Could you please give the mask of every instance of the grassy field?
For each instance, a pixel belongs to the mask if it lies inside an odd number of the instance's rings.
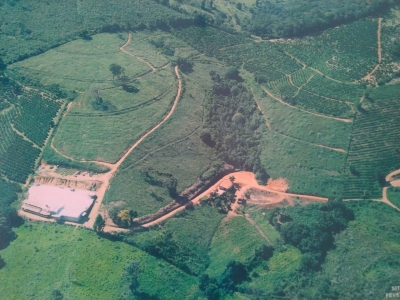
[[[269,223],[265,216],[266,210],[262,209],[260,209],[256,206],[254,205],[246,205],[245,208],[244,212],[248,214],[249,214],[250,218],[253,219],[256,224],[268,238],[271,242],[272,245],[276,245],[281,239],[279,232]]]
[[[265,118],[269,122],[272,129],[287,136],[299,139],[305,142],[319,144],[326,146],[343,149],[347,150],[349,144],[352,124],[309,114],[287,106],[270,97],[257,85],[249,78],[249,83],[252,87],[254,96],[264,114]]]
[[[214,207],[206,206],[195,206],[194,209],[187,209],[179,213],[162,223],[160,227],[152,227],[150,230],[134,234],[130,239],[141,249],[149,249],[155,246],[161,248],[163,253],[168,253],[168,261],[179,267],[184,268],[192,274],[201,274],[206,268],[210,262],[208,251],[213,237],[224,215],[218,212]],[[176,245],[177,251],[172,251],[168,252],[168,246],[164,244],[166,238],[171,244]]]
[[[131,261],[137,261],[142,269],[139,276],[139,288],[145,293],[156,296],[162,299],[193,299],[197,289],[197,280],[164,261],[157,259],[134,247],[120,242],[114,242],[98,237],[94,232],[72,227],[53,224],[26,224],[15,230],[19,238],[6,249],[1,251],[1,255],[6,261],[6,266],[0,270],[0,279],[2,283],[0,289],[0,299],[51,299],[52,290],[60,290],[65,299],[124,299],[129,297],[129,284],[123,277],[124,269]]]
[[[149,213],[168,204],[172,200],[165,187],[155,186],[145,180],[143,173],[149,171],[172,175],[177,181],[177,192],[179,193],[189,186],[193,184],[202,173],[215,163],[217,159],[214,151],[203,143],[199,137],[201,129],[203,114],[203,102],[206,96],[206,89],[210,87],[211,83],[209,75],[209,65],[196,62],[191,73],[181,75],[184,85],[184,91],[172,116],[162,126],[139,145],[127,158],[123,163],[120,170],[112,180],[110,187],[105,197],[105,203],[122,200],[139,212],[140,215]]]
[[[389,187],[387,191],[387,196],[390,202],[391,202],[398,207],[400,207],[400,188],[396,187]]]
[[[270,176],[274,178],[281,177],[287,178],[290,186],[289,190],[295,192],[321,195],[322,196],[334,196],[340,194],[342,188],[341,173],[345,165],[346,154],[319,147],[298,142],[270,131],[265,131],[263,145],[261,155],[261,161]]]
[[[46,52],[42,54],[9,66],[11,70],[17,71],[21,74],[39,80],[43,85],[58,84],[65,89],[72,90],[86,91],[93,83],[101,84],[105,87],[109,87],[113,86],[112,75],[109,69],[110,64],[114,63],[124,67],[126,75],[130,78],[134,78],[148,71],[149,67],[143,62],[120,51],[119,47],[126,42],[127,34],[97,34],[90,41],[82,40],[76,40]]]
[[[151,62],[153,66],[157,68],[162,66],[169,62],[172,57],[189,57],[200,53],[188,45],[188,44],[169,33],[159,30],[157,31],[150,31],[136,32],[132,34],[132,41],[125,49],[130,52],[141,57],[147,61]],[[166,55],[166,49],[173,49],[172,55]]]
[[[216,277],[222,274],[226,266],[230,261],[235,260],[243,263],[247,258],[253,255],[256,248],[263,244],[269,244],[260,234],[254,226],[249,223],[250,222],[243,217],[233,217],[227,220],[223,220],[212,240],[209,254],[211,262],[206,272],[211,277]]]
[[[119,47],[126,39],[126,34],[101,34],[93,36],[91,41],[79,40],[71,42],[35,57],[12,65],[10,69],[23,75],[27,75],[45,85],[58,84],[64,89],[77,90],[85,93],[79,96],[73,104],[70,111],[62,121],[58,129],[54,144],[63,153],[76,159],[116,161],[127,148],[150,128],[160,121],[168,109],[176,93],[176,81],[175,76],[170,69],[161,70],[143,77],[138,81],[133,82],[128,90],[114,85],[112,75],[108,68],[110,64],[115,63],[124,67],[126,75],[133,80],[139,75],[150,71],[149,67],[143,62],[120,51]],[[101,109],[95,105],[93,98],[93,89],[98,92],[103,101]]]
[[[95,84],[94,89],[98,88],[100,97],[103,99],[103,104],[107,105],[109,109],[100,109],[93,106],[93,97],[91,97],[91,90],[93,86],[76,98],[70,109],[70,115],[89,116],[117,114],[131,111],[150,104],[164,95],[169,90],[176,90],[176,79],[170,67],[153,73],[148,74],[140,78],[140,80],[134,81],[125,89],[121,86],[117,84],[115,86],[108,88],[100,84]]]
[[[67,115],[61,122],[54,140],[54,146],[64,154],[72,157],[76,159],[99,160],[114,162],[126,151],[133,142],[139,139],[142,135],[161,121],[163,117],[170,108],[172,102],[176,94],[176,90],[170,90],[164,97],[148,106],[145,106],[139,109],[120,114],[112,115],[87,117],[78,115]]]

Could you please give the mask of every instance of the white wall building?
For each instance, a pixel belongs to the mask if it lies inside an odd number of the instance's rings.
[[[58,220],[62,220],[74,222],[79,222],[82,217],[86,215],[93,203],[95,194],[91,191],[57,187],[58,186],[42,185],[35,184],[29,188],[28,197],[23,203],[21,208],[25,211],[45,217],[52,217]]]

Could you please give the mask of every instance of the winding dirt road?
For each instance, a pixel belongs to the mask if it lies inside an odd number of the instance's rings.
[[[182,89],[182,81],[179,72],[178,65],[174,69],[174,70],[178,80],[178,88],[176,96],[173,104],[169,112],[163,119],[163,120],[146,133],[128,149],[124,155],[112,166],[99,190],[97,193],[98,198],[89,216],[89,221],[83,225],[92,229],[95,218],[97,215],[106,191],[109,187],[110,181],[113,176],[117,171],[119,167],[130,153],[142,142],[152,133],[156,130],[171,117],[179,101]],[[104,229],[107,230],[107,228]]]
[[[93,162],[110,167],[110,171],[103,174],[98,174],[91,177],[82,174],[78,176],[74,175],[68,175],[66,176],[49,171],[48,176],[69,180],[78,181],[97,180],[102,182],[100,188],[96,191],[97,199],[91,211],[87,222],[81,225],[82,227],[92,228],[96,217],[110,183],[111,179],[118,170],[119,167],[131,152],[152,133],[156,130],[171,117],[180,99],[182,88],[182,82],[178,67],[177,65],[174,69],[178,82],[177,94],[171,108],[168,113],[160,122],[147,132],[129,148],[121,158],[117,162],[113,164],[94,161]],[[109,226],[106,226],[104,230],[109,232],[114,231],[119,231],[124,230]],[[29,214],[30,219],[49,221],[50,220]],[[20,214],[26,216],[26,213],[20,211]],[[55,148],[52,148],[62,155],[65,156],[57,151]]]
[[[166,220],[174,215],[178,212],[184,210],[188,204],[200,205],[200,201],[203,197],[208,196],[217,189],[220,185],[222,181],[230,180],[228,179],[232,176],[236,177],[235,178],[235,184],[238,184],[240,187],[240,194],[249,189],[254,189],[273,193],[283,197],[279,197],[274,200],[276,204],[281,202],[285,196],[290,197],[297,197],[309,201],[314,201],[327,202],[328,198],[310,195],[295,194],[291,193],[283,192],[277,189],[272,189],[267,186],[261,185],[256,180],[255,176],[252,172],[242,171],[231,173],[220,179],[220,180],[205,191],[193,199],[187,204],[181,206],[167,214],[151,222],[141,225],[144,227],[150,227],[160,223]],[[268,203],[271,204],[272,202]]]
[[[139,60],[143,62],[148,65],[152,72],[155,72],[156,70],[156,69],[152,64],[140,57],[133,54],[126,50],[125,49],[126,46],[130,44],[131,40],[131,33],[129,33],[128,36],[128,38],[126,42],[120,48],[121,51],[130,56],[134,57]]]

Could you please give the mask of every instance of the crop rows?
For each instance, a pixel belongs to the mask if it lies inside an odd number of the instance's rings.
[[[354,124],[350,147],[347,162],[347,167],[352,166],[356,170],[353,175],[349,175],[344,186],[344,196],[347,198],[358,198],[362,197],[381,198],[382,189],[378,182],[377,177],[379,173],[386,175],[396,169],[400,168],[400,158],[399,133],[400,115],[399,90],[396,91],[396,86],[384,87],[380,93],[371,94],[375,102],[368,108],[366,113],[358,115]]]
[[[36,159],[40,153],[39,149],[33,147],[31,143],[25,140],[14,132],[9,123],[11,115],[15,112],[11,111],[8,114],[0,116],[1,141],[0,144],[0,173],[4,175],[9,179],[22,183],[24,183],[28,176],[33,170]]]
[[[218,49],[220,48],[234,45],[244,43],[249,40],[240,35],[232,35],[220,30],[218,30],[212,27],[204,27],[192,26],[190,27],[173,31],[172,33],[179,38],[187,43],[191,46],[199,51],[209,55],[213,56]]]
[[[17,100],[18,110],[18,114],[14,121],[14,124],[17,129],[25,134],[31,141],[40,146],[42,146],[47,136],[52,121],[60,107],[60,102],[49,100],[44,98],[39,94],[32,91],[23,95]]]
[[[10,122],[15,111],[14,108],[6,113],[0,115],[0,153],[4,153],[13,142],[15,138],[15,134],[10,125]]]
[[[289,97],[287,96],[283,98],[284,101],[294,106],[302,108],[306,110],[330,116],[339,117],[348,117],[351,112],[351,107],[347,104],[343,102],[333,101],[323,98],[300,90],[296,97]]]
[[[262,74],[269,81],[276,80],[282,77],[286,74],[289,74],[302,67],[297,62],[270,43],[254,43],[252,44],[246,44],[235,47],[220,50],[215,53],[214,56],[228,64],[239,67],[243,66],[247,70],[255,74]]]
[[[330,80],[323,76],[319,74],[315,73],[311,80],[309,81],[303,89],[326,97],[333,98],[338,100],[345,101],[356,102],[360,100],[366,89],[360,85],[356,84],[348,84],[340,83]]]
[[[306,69],[301,69],[291,74],[292,80],[294,84],[295,85],[299,87],[303,85],[303,84],[307,82],[311,76],[315,76],[316,73],[312,71],[308,68],[304,68]]]
[[[377,63],[377,24],[376,20],[366,19],[326,31],[322,34],[316,37],[309,37],[298,41],[285,44],[285,50],[291,54],[297,57],[308,65],[313,66],[325,73],[335,78],[347,81],[353,81],[361,78],[369,72]]]
[[[268,88],[276,95],[280,97],[294,97],[298,90],[297,88],[293,86],[288,82],[288,78],[285,76],[275,81],[267,83]]]

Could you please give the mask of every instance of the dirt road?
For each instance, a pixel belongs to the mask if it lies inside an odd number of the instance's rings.
[[[87,222],[82,225],[83,227],[92,228],[105,194],[109,186],[111,179],[118,170],[119,167],[131,152],[152,133],[156,130],[171,117],[180,99],[182,88],[182,82],[178,67],[177,65],[174,69],[178,82],[177,93],[172,106],[168,113],[161,121],[148,131],[128,149],[122,157],[114,164],[95,161],[92,162],[105,165],[111,168],[109,172],[102,174],[98,174],[91,176],[84,173],[79,175],[64,175],[58,174],[52,170],[46,170],[46,175],[56,178],[60,178],[68,180],[79,181],[91,181],[96,180],[102,182],[100,188],[96,191],[97,199],[91,211]],[[119,229],[107,225],[103,231],[120,231]],[[29,214],[29,218],[34,219],[38,219],[46,221],[49,221],[49,219],[42,218]],[[25,216],[26,214],[20,211],[20,214]],[[58,152],[54,147],[53,149]]]
[[[229,180],[230,176],[235,176],[235,184],[238,184],[241,188],[239,193],[243,193],[249,189],[255,189],[263,191],[271,192],[282,197],[270,198],[277,203],[282,202],[285,196],[292,197],[298,197],[308,201],[319,201],[324,202],[328,201],[328,198],[310,195],[295,194],[291,193],[283,192],[279,189],[273,189],[267,186],[261,185],[256,181],[255,175],[251,172],[241,171],[237,172],[231,173],[225,176],[216,183],[209,188],[204,192],[189,202],[195,205],[200,205],[200,199],[206,196],[208,196],[218,188],[222,181]],[[143,225],[143,227],[150,227],[154,225],[158,224],[162,222],[176,214],[176,213],[185,209],[185,205],[184,205],[163,216],[158,219]],[[271,202],[267,203],[271,205]]]
[[[143,62],[149,66],[153,73],[157,69],[150,63],[142,58],[131,53],[126,50],[125,49],[126,46],[130,44],[131,40],[131,33],[129,33],[128,36],[128,38],[126,42],[120,48],[121,51],[130,56],[134,57],[139,60]]]
[[[92,228],[96,216],[97,216],[98,212],[106,191],[108,189],[110,181],[113,176],[117,171],[119,167],[130,153],[145,139],[152,133],[159,128],[162,124],[168,120],[173,113],[179,101],[181,93],[182,87],[182,83],[181,78],[179,72],[178,65],[174,69],[174,70],[178,80],[178,88],[176,96],[173,104],[169,112],[163,119],[163,120],[146,133],[128,149],[124,155],[114,164],[111,169],[106,175],[102,185],[97,193],[98,198],[89,216],[89,221],[83,225],[86,227]]]

